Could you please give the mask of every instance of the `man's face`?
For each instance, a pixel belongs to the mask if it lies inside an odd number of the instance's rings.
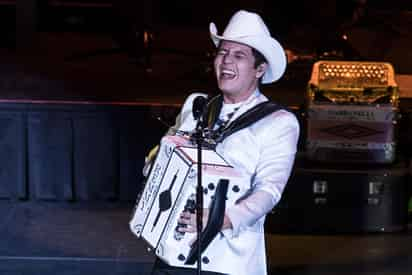
[[[222,40],[214,61],[214,66],[218,87],[223,93],[225,102],[234,103],[247,99],[255,90],[258,84],[260,77],[264,74],[266,66],[265,63],[255,68],[255,58],[250,47],[246,45],[234,42]]]

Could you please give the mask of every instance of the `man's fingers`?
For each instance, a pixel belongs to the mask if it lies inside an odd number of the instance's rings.
[[[186,212],[182,212],[180,216],[182,219],[189,219],[190,221],[192,214],[191,213],[184,211]]]
[[[178,219],[178,223],[184,226],[178,226],[178,231],[182,232],[186,232],[193,233],[197,231],[196,213],[191,213],[187,211],[185,211],[181,213]],[[203,224],[203,228],[204,228],[207,222],[208,209],[204,209],[203,212],[203,218],[202,222]]]
[[[178,228],[179,233],[180,232],[189,233],[194,233],[196,231],[194,227],[192,226],[188,226],[182,227],[182,226]]]
[[[178,223],[182,225],[178,227],[178,231],[192,233],[196,231],[196,220],[194,219],[194,215],[188,212],[182,212],[178,220]]]

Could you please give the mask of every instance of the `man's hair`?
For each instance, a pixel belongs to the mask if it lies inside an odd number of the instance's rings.
[[[267,61],[265,57],[258,51],[252,47],[251,46],[253,57],[254,55],[255,61],[255,68],[256,68],[260,65],[264,63],[267,63]]]
[[[258,66],[264,63],[268,63],[265,57],[258,51],[252,47],[251,46],[252,52],[252,53],[255,59],[255,64],[254,62],[255,69],[259,67]],[[259,78],[258,82],[258,86],[259,88],[261,87],[261,83],[262,81],[263,75]]]

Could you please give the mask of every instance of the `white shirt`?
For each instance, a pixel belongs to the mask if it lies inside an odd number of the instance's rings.
[[[247,187],[249,195],[236,205],[230,206],[226,209],[226,214],[230,218],[233,228],[224,230],[217,238],[221,240],[219,248],[216,252],[215,265],[219,266],[219,270],[214,271],[236,275],[266,275],[266,257],[264,237],[264,222],[266,214],[279,202],[282,193],[290,175],[293,166],[299,134],[299,125],[295,115],[285,110],[279,110],[267,116],[248,127],[238,131],[229,136],[216,146],[216,150],[226,161],[246,177],[251,179]],[[231,122],[249,109],[263,101],[267,101],[266,97],[257,90],[246,100],[240,103],[232,104],[223,104],[220,118],[237,109],[231,119]],[[185,131],[192,131],[196,124],[192,114],[193,99],[202,94],[197,93],[189,96],[186,100],[179,115],[176,120],[175,128]]]

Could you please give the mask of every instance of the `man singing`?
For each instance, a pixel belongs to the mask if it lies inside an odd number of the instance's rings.
[[[234,205],[228,205],[225,211],[223,225],[215,241],[219,242],[219,249],[210,252],[213,269],[203,266],[204,274],[259,275],[267,275],[267,267],[264,234],[264,223],[266,214],[278,203],[291,172],[295,157],[299,133],[299,125],[295,116],[284,108],[280,108],[244,128],[219,141],[215,149],[227,162],[249,180],[245,182],[246,195]],[[258,14],[241,10],[234,14],[223,33],[220,36],[214,23],[210,23],[210,35],[217,48],[217,52],[214,62],[215,75],[220,92],[221,103],[218,117],[212,131],[221,132],[243,114],[252,108],[269,99],[260,91],[260,85],[274,82],[280,78],[286,69],[287,61],[283,48],[271,35],[266,25]],[[194,99],[203,94],[195,93],[187,98],[173,128],[187,132],[194,132],[197,122],[194,118],[192,110]],[[178,222],[187,225],[178,230],[192,233],[196,232],[196,214],[183,211]],[[170,267],[162,263],[155,274],[196,274],[196,270],[192,269]],[[203,214],[203,224],[207,223],[208,211],[206,207]],[[169,135],[177,131],[169,131]]]

